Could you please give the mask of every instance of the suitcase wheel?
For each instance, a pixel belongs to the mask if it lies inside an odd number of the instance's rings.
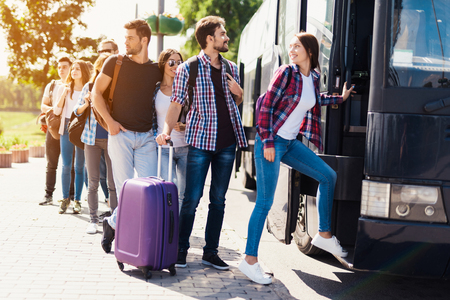
[[[170,276],[172,276],[176,275],[176,270],[175,265],[171,265],[169,268],[170,274]]]
[[[147,267],[142,267],[142,271],[143,273],[145,278],[147,279],[151,279],[152,277],[151,268]]]
[[[124,269],[124,264],[122,262],[118,261],[117,262],[117,263],[119,267],[119,268],[122,272]]]

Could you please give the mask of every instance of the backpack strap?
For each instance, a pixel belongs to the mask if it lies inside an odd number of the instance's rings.
[[[225,64],[226,69],[226,73],[228,73],[232,78],[233,76],[231,70],[231,68],[228,60],[224,58],[223,61]],[[236,101],[235,97],[237,96],[230,92],[234,101],[236,102]]]
[[[108,104],[110,108],[111,114],[113,113],[112,108],[113,97],[117,81],[118,75],[119,72],[122,65],[123,57],[123,55],[119,54],[117,58],[114,70],[113,78],[112,82],[108,99]]]
[[[51,82],[51,84],[49,90],[49,98],[51,106],[53,106],[53,92],[56,85],[56,81],[53,79]]]
[[[292,78],[292,68],[291,66],[287,67],[289,68],[288,78],[287,85],[285,90],[287,90],[287,88],[288,88]]]
[[[90,104],[87,109],[88,110],[87,114],[88,112],[89,123],[88,121],[89,126],[89,130],[91,127],[90,128],[91,118],[91,104],[92,106],[91,100],[89,100]],[[89,92],[91,92],[93,88],[94,84],[93,82],[89,82],[88,88]]]
[[[198,73],[198,60],[197,56],[192,56],[194,57],[189,58],[186,62],[189,67],[188,91],[188,99],[186,99],[186,102],[180,113],[178,120],[180,122],[185,122],[186,117],[188,113],[189,112],[193,101],[194,96],[194,90],[196,86],[196,80]]]

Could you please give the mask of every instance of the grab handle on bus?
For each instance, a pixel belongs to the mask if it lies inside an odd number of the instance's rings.
[[[344,132],[349,132],[350,128],[350,124],[351,104],[351,98],[353,97],[348,97],[346,101],[345,111]],[[351,69],[347,69],[346,80],[347,89],[351,87],[352,84],[351,79]]]
[[[429,103],[425,104],[423,108],[425,112],[432,112],[450,106],[450,97],[448,98],[440,99],[435,101],[427,102]]]

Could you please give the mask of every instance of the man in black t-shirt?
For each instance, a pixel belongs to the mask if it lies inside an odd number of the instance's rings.
[[[118,55],[111,56],[105,63],[101,72],[97,78],[93,88],[92,97],[96,108],[108,125],[109,136],[108,141],[108,151],[111,158],[114,179],[117,195],[119,195],[124,181],[134,177],[135,169],[139,177],[156,176],[157,156],[155,142],[152,129],[153,120],[152,101],[156,84],[162,77],[157,64],[148,59],[148,46],[151,35],[151,29],[145,20],[136,19],[125,24],[126,34],[125,38],[126,54],[123,58],[122,64],[118,76],[113,97],[112,114],[107,111],[103,95],[111,84]],[[110,252],[116,225],[116,209],[113,214],[103,222],[103,230],[102,247],[106,253]]]

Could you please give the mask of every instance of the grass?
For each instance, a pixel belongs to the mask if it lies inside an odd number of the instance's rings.
[[[45,142],[45,135],[40,129],[40,125],[36,125],[36,120],[39,114],[40,113],[24,112],[16,112],[0,111],[0,126],[3,130],[3,138],[8,140],[16,138],[28,144],[34,141]]]

